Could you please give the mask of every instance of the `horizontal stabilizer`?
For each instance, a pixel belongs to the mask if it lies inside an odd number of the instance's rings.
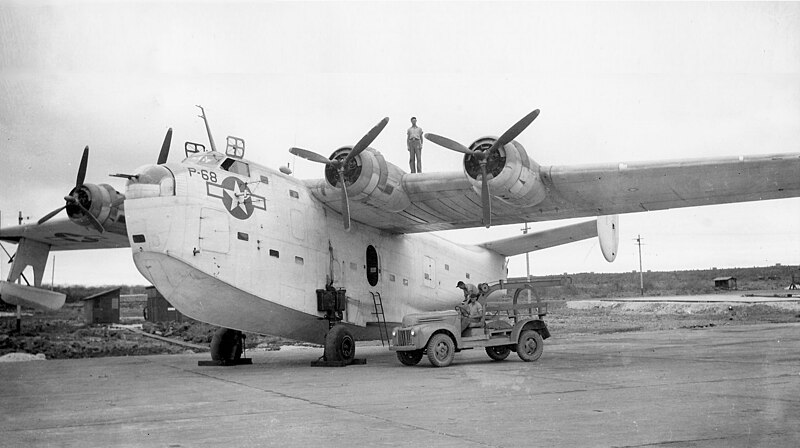
[[[498,253],[506,257],[544,249],[582,240],[598,236],[598,227],[595,220],[585,222],[537,232],[534,232],[481,244],[480,246]]]
[[[5,302],[14,305],[19,305],[40,310],[58,310],[64,305],[66,297],[65,294],[4,281],[0,281],[0,298]]]

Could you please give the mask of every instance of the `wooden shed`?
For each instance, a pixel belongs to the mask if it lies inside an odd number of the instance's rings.
[[[150,286],[146,288],[147,300],[147,311],[146,320],[150,322],[165,322],[172,321],[181,322],[184,320],[184,316],[174,307],[159,293],[155,287]]]
[[[84,303],[84,315],[86,322],[90,324],[107,323],[120,323],[120,288],[115,288],[81,299]]]
[[[718,277],[714,279],[715,289],[734,290],[738,289],[737,288],[737,281],[735,277]]]

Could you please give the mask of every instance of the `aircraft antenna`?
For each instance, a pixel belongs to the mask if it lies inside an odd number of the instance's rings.
[[[210,144],[212,151],[217,151],[215,144],[209,125],[207,118],[205,115],[204,108],[200,105],[196,105],[201,111],[201,115],[197,116],[203,119],[208,136]]]

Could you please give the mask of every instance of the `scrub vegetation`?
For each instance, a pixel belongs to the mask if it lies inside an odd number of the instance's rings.
[[[540,297],[548,302],[548,314],[545,319],[553,336],[583,333],[598,334],[686,328],[699,329],[729,325],[800,322],[800,302],[796,301],[778,306],[763,304],[660,303],[656,302],[633,303],[593,300],[600,299],[640,296],[639,272],[611,274],[580,273],[570,275],[571,285],[541,291]],[[141,324],[141,331],[187,344],[181,345],[149,337],[132,330],[115,326],[85,324],[81,299],[115,287],[110,286],[96,287],[71,286],[53,288],[67,294],[67,304],[60,310],[52,312],[27,311],[22,322],[22,333],[16,333],[15,307],[5,306],[0,325],[0,356],[10,353],[44,353],[48,359],[183,353],[200,351],[208,347],[216,327],[187,319],[182,322],[145,322],[143,316],[144,298],[130,299],[133,294],[145,295],[145,286],[123,286],[120,312],[123,325]],[[782,290],[791,283],[793,274],[800,278],[800,272],[795,266],[773,266],[769,267],[645,273],[645,295],[653,296],[711,294],[715,292],[713,278],[735,276],[741,294],[756,290]],[[246,349],[276,350],[287,344],[303,344],[275,337],[247,333]]]

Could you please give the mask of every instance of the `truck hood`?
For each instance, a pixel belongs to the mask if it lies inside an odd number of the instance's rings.
[[[407,327],[423,323],[437,322],[451,320],[459,314],[456,310],[446,310],[445,311],[441,311],[422,313],[417,313],[406,315],[402,321],[402,326]]]

